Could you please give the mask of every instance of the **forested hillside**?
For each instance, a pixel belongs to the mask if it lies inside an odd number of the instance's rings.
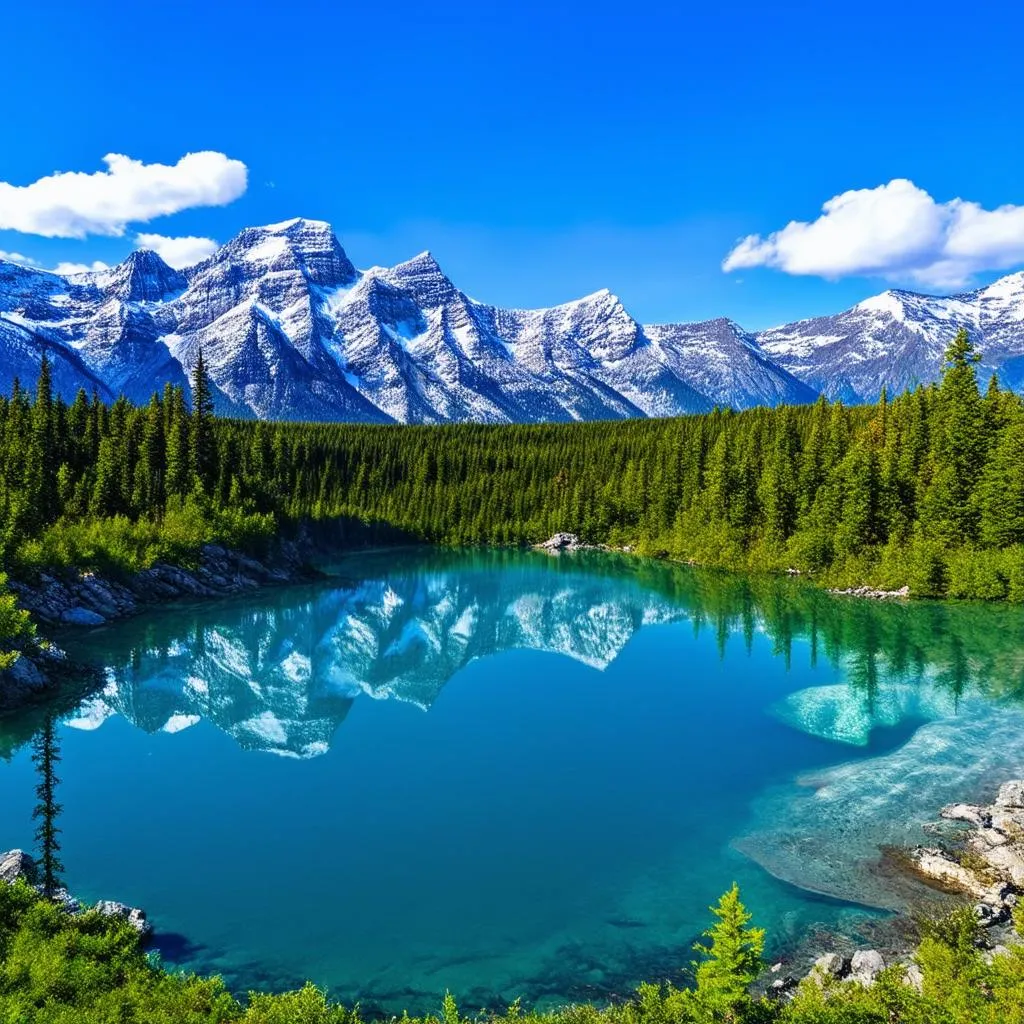
[[[975,375],[977,356],[965,331],[958,334],[947,351],[941,381],[871,406],[849,408],[839,403],[707,414],[676,419],[532,426],[458,425],[423,427],[272,423],[215,419],[202,361],[194,374],[191,407],[182,389],[169,387],[140,409],[122,399],[108,406],[82,392],[70,406],[54,397],[46,364],[33,396],[20,388],[0,401],[0,559],[6,571],[24,574],[54,564],[132,570],[159,558],[188,559],[205,539],[253,549],[303,517],[385,521],[424,541],[445,544],[526,544],[561,530],[577,532],[586,540],[732,568],[803,571],[827,582],[909,586],[916,595],[1024,600],[1024,401],[991,382],[982,395]]]

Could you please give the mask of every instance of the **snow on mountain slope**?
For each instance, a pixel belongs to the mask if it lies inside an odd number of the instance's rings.
[[[1006,384],[1019,389],[1024,382],[1024,272],[1017,272],[977,290],[950,297],[937,297],[893,289],[866,300],[838,315],[804,320],[763,332],[757,336],[765,352],[781,366],[828,396],[854,402],[876,400],[883,386],[893,392],[937,379],[943,352],[958,328],[965,327],[982,354],[981,375],[997,371]]]
[[[774,363],[763,350],[755,336],[744,331],[733,321],[722,318],[699,323],[647,326],[645,333],[665,354],[666,361],[680,377],[687,379],[717,404],[741,409],[759,405],[813,403],[818,392]]]
[[[546,310],[502,309],[472,300],[456,287],[429,252],[394,267],[357,271],[325,222],[298,219],[245,230],[201,263],[183,271],[172,270],[155,252],[137,251],[116,268],[67,278],[0,262],[0,317],[4,318],[0,355],[8,382],[15,366],[30,382],[43,344],[61,361],[61,388],[71,391],[80,384],[142,403],[166,383],[185,384],[201,349],[209,368],[219,412],[267,418],[377,422],[533,422],[671,415],[708,410],[716,404],[737,406],[813,399],[813,393],[770,362],[754,338],[725,321],[645,328],[634,319],[608,290]]]
[[[19,381],[23,389],[33,390],[38,377],[44,350],[50,359],[54,391],[70,403],[81,386],[91,392],[94,388],[102,397],[111,398],[110,394],[104,384],[94,377],[76,354],[39,336],[30,330],[0,313],[0,393],[10,395],[15,380]]]

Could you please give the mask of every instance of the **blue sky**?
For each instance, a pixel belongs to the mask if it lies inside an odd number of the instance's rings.
[[[549,3],[229,4],[183,0],[171,5],[57,2],[9,5],[4,13],[6,91],[0,159],[0,181],[21,188],[57,172],[108,173],[103,156],[120,153],[140,163],[175,165],[185,154],[212,150],[229,158],[175,204],[175,182],[168,179],[170,215],[154,215],[147,178],[129,210],[86,225],[61,219],[69,178],[30,193],[0,187],[0,249],[49,266],[123,259],[141,234],[226,240],[240,228],[301,215],[330,220],[357,266],[396,262],[428,247],[461,288],[480,299],[507,305],[542,306],[609,286],[645,322],[729,316],[752,328],[843,308],[894,283],[944,292],[1024,265],[1024,84],[1019,73],[1024,14],[1011,3],[964,8],[939,3],[761,4],[682,5]],[[860,189],[827,223],[770,238],[792,221],[814,222],[828,199]],[[741,238],[751,236],[731,272],[721,266]],[[229,175],[243,163],[245,192]]]

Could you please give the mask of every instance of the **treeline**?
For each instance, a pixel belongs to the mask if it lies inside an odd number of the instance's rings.
[[[461,1012],[454,996],[446,994],[434,1016],[389,1018],[407,1024],[757,1024],[1020,1024],[1024,1019],[1024,946],[1014,945],[985,952],[974,910],[968,907],[939,922],[922,924],[922,938],[913,959],[918,969],[914,985],[905,965],[890,966],[869,989],[855,981],[805,980],[787,1001],[753,996],[749,988],[763,972],[764,932],[752,927],[735,887],[712,909],[716,920],[698,947],[692,987],[643,983],[631,997],[604,1008],[583,1003],[540,1014],[516,1003],[468,1015]],[[13,885],[0,882],[0,1018],[20,1024],[231,1024],[363,1024],[359,1009],[330,1002],[323,992],[311,985],[287,994],[251,994],[243,1004],[217,979],[166,971],[146,953],[131,925],[93,912],[72,916],[21,881]]]
[[[70,406],[53,396],[46,363],[33,396],[20,389],[0,401],[0,564],[15,573],[60,563],[136,568],[158,557],[185,558],[205,539],[253,548],[297,519],[346,517],[390,524],[423,541],[450,545],[531,544],[558,530],[576,532],[584,539],[728,568],[806,571],[827,582],[909,586],[916,595],[1024,600],[1024,401],[992,380],[982,394],[976,376],[977,356],[965,331],[959,333],[946,352],[941,381],[863,408],[821,401],[813,406],[724,411],[678,419],[530,426],[451,425],[418,427],[275,423],[215,419],[202,361],[195,369],[189,404],[182,389],[169,387],[140,409],[122,399],[109,406],[81,392]]]

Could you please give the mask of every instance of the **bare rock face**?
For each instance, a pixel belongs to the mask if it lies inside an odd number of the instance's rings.
[[[39,621],[49,624],[94,626],[135,614],[145,605],[183,597],[209,597],[244,592],[264,585],[304,578],[301,564],[297,556],[269,566],[244,555],[209,543],[201,549],[198,567],[190,568],[158,563],[124,581],[111,580],[90,572],[40,575],[34,584],[13,580],[8,585],[23,606]]]
[[[728,320],[644,327],[606,290],[547,309],[503,309],[469,299],[447,276],[428,252],[392,268],[355,269],[327,223],[299,218],[244,230],[201,263],[183,270],[172,269],[156,253],[140,251],[110,270],[66,277],[0,260],[0,391],[9,390],[14,376],[33,382],[44,349],[52,362],[55,387],[70,402],[79,385],[143,404],[167,383],[184,386],[202,348],[218,412],[281,419],[377,422],[542,422],[670,415],[711,410],[715,405],[739,407],[813,402],[818,392],[772,362],[755,336]]]
[[[937,848],[919,847],[910,852],[910,861],[919,874],[938,883],[940,888],[964,893],[982,901],[991,898],[993,891],[993,884],[991,878],[979,878],[976,871],[964,866],[947,853]]]
[[[808,977],[819,984],[824,984],[829,978],[838,980],[846,977],[850,969],[850,960],[836,953],[832,952],[820,956],[815,962]]]
[[[991,825],[991,814],[984,808],[974,805],[959,803],[943,808],[940,816],[948,820],[962,821],[979,827]]]
[[[910,597],[910,588],[906,585],[896,590],[885,590],[864,586],[841,589],[830,589],[829,593],[841,596],[849,596],[880,600],[893,600],[906,599]]]
[[[1010,780],[1003,784],[994,803],[989,806],[954,804],[942,809],[943,819],[965,823],[970,826],[963,837],[964,853],[957,855],[940,849],[920,847],[910,852],[910,861],[919,874],[945,888],[966,894],[979,901],[976,911],[979,920],[985,927],[1006,921],[1024,886],[1024,780]]]
[[[916,963],[912,963],[905,968],[904,975],[904,983],[908,985],[920,994],[923,990],[923,985],[924,977],[921,969]]]

